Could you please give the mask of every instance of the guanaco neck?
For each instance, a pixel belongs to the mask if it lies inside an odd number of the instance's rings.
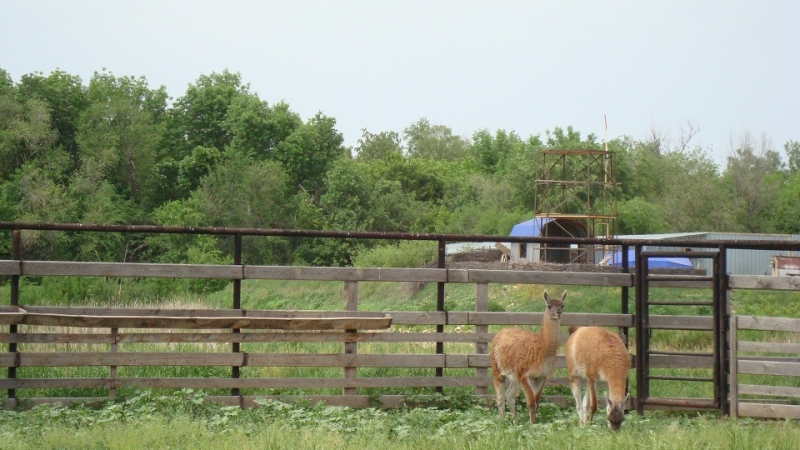
[[[617,404],[624,402],[626,395],[626,382],[627,378],[619,377],[608,377],[612,379],[607,380],[609,392],[608,396],[610,401]]]
[[[560,321],[552,320],[547,312],[545,312],[542,324],[541,331],[545,354],[550,355],[555,355],[559,345],[559,331]]]

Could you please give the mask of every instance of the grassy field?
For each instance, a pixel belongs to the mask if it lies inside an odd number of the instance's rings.
[[[331,407],[263,401],[259,408],[242,410],[203,402],[199,393],[183,392],[160,398],[146,392],[98,409],[39,406],[24,412],[0,411],[0,449],[245,449],[491,449],[532,448],[557,449],[582,448],[624,450],[629,449],[795,449],[800,441],[800,428],[796,422],[718,419],[715,415],[679,415],[653,412],[644,417],[629,413],[619,433],[610,431],[600,416],[588,426],[580,427],[574,409],[560,409],[547,402],[541,406],[536,424],[530,425],[524,412],[516,420],[500,419],[495,410],[468,403],[461,399],[442,398],[440,407],[390,410]]]

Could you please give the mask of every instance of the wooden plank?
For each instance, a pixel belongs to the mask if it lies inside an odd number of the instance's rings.
[[[445,355],[425,354],[357,354],[353,355],[339,354],[274,354],[252,353],[247,355],[247,366],[293,367],[343,367],[347,366],[368,367],[387,367],[422,368],[445,367]]]
[[[800,319],[787,318],[771,317],[739,316],[739,329],[774,331],[796,332],[800,332]]]
[[[204,389],[219,388],[230,389],[234,388],[245,389],[315,389],[338,388],[346,389],[367,388],[409,388],[442,386],[447,387],[459,387],[490,386],[491,380],[486,377],[362,377],[360,378],[241,378],[237,379],[227,378],[121,378],[117,379],[117,387],[160,388],[171,388],[178,389],[183,388]]]
[[[16,260],[0,260],[0,275],[7,276],[22,275],[21,262]]]
[[[288,318],[333,318],[348,317],[371,318],[376,318],[385,317],[388,313],[373,311],[353,311],[331,310],[243,310],[243,317]]]
[[[451,283],[469,283],[469,269],[447,269],[447,281]]]
[[[33,276],[85,276],[108,277],[139,277],[172,278],[231,279],[243,279],[243,267],[238,265],[184,264],[127,263],[70,262],[34,261],[24,261],[22,265],[22,275]]]
[[[531,271],[521,271],[469,269],[469,282],[479,283],[483,282],[494,283],[569,285],[583,285],[633,287],[633,275],[621,273],[597,273],[575,272]]]
[[[794,343],[763,342],[738,341],[738,350],[742,351],[778,353],[789,353],[800,354],[800,344]]]
[[[324,332],[292,332],[288,333],[268,332],[256,332],[235,334],[229,333],[132,333],[120,334],[119,343],[173,343],[182,342],[205,343],[234,343],[285,342],[345,342],[396,343],[403,342],[426,343],[444,342],[455,343],[469,343],[490,341],[495,333],[435,333],[415,332],[409,333],[387,332],[360,332],[356,333]],[[3,342],[2,335],[0,335],[0,342]]]
[[[515,313],[493,312],[470,312],[468,315],[468,324],[473,325],[541,325],[542,321],[543,313]],[[633,316],[629,314],[595,314],[573,313],[563,313],[561,326],[578,325],[585,326],[592,325],[614,327],[628,327],[633,325]],[[452,324],[452,320],[448,323]]]
[[[392,325],[447,325],[447,312],[425,312],[393,311],[381,312],[355,311],[351,312],[343,311],[316,311],[312,310],[302,311],[281,311],[245,310],[245,317],[303,318],[351,317],[362,318],[381,318],[389,315],[392,319]]]
[[[391,317],[377,318],[359,318],[355,317],[329,318],[309,318],[305,319],[221,317],[156,317],[134,316],[76,316],[68,315],[28,313],[22,317],[18,323],[28,325],[83,327],[128,328],[168,328],[191,329],[274,329],[291,330],[380,329],[390,327],[392,321]]]
[[[18,353],[13,353],[5,352],[0,354],[0,367],[13,367],[17,365],[16,360]]]
[[[394,311],[386,313],[392,317],[392,325],[446,325],[448,313],[444,312],[430,311],[432,312],[411,312]]]
[[[675,316],[653,315],[649,317],[650,321],[650,327],[654,329],[687,330],[711,330],[713,324],[712,317],[708,316]]]
[[[243,317],[243,311],[231,309],[198,309],[188,308],[184,309],[162,308],[137,308],[93,307],[74,307],[52,306],[29,306],[25,305],[25,311],[32,314],[50,314],[73,315],[102,316],[142,316],[165,317]]]
[[[431,268],[380,268],[380,281],[411,282],[448,282],[448,277],[447,269]]]
[[[800,290],[800,277],[784,276],[766,276],[744,275],[731,275],[729,278],[729,287],[732,289],[748,289],[771,290]]]
[[[22,312],[0,312],[0,325],[8,325],[19,324],[23,319],[26,313]]]
[[[8,343],[49,344],[55,343],[62,344],[113,344],[114,338],[109,334],[94,333],[84,334],[78,333],[74,334],[62,333],[24,333],[8,334],[0,333],[0,343]],[[174,333],[163,333],[172,336]]]
[[[332,281],[380,281],[379,268],[328,267],[275,266],[257,266],[245,265],[243,274],[245,279],[301,280]]]
[[[749,385],[739,385],[738,392],[742,394],[765,396],[791,397],[800,398],[800,388],[795,387],[777,386]]]
[[[744,373],[751,374],[767,375],[790,376],[800,376],[800,363],[794,362],[755,361],[740,360],[742,359],[740,358],[737,364],[737,372],[740,374]]]
[[[114,380],[110,378],[60,378],[54,379],[50,378],[46,379],[20,379],[22,378],[8,379],[0,379],[0,389],[50,389],[109,388],[113,387]]]
[[[755,403],[739,402],[738,408],[740,417],[753,417],[779,419],[800,419],[800,406],[796,405],[787,405],[771,404]]]
[[[364,268],[342,267],[311,267],[289,266],[248,266],[244,267],[244,278],[249,279],[309,280],[326,281],[372,281],[395,282],[448,282],[447,269],[430,268]]]
[[[19,353],[19,367],[63,367],[86,366],[240,366],[244,364],[244,354],[212,353],[183,353],[129,352],[42,352],[40,353]],[[13,367],[16,359],[12,355],[0,355],[0,366]]]

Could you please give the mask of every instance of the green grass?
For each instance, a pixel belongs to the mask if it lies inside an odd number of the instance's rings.
[[[582,448],[623,450],[630,449],[794,449],[800,440],[800,428],[796,422],[721,419],[709,414],[679,415],[653,412],[644,417],[628,414],[620,432],[609,431],[601,417],[581,428],[574,409],[560,409],[548,403],[541,405],[536,424],[529,424],[523,411],[515,420],[499,418],[495,410],[461,399],[440,398],[439,406],[390,410],[367,408],[357,410],[306,404],[291,404],[262,400],[259,407],[245,410],[203,402],[201,395],[190,390],[164,397],[142,392],[128,399],[93,409],[76,406],[65,408],[41,405],[26,411],[0,411],[0,449],[237,449],[440,449],[445,448],[486,449],[533,448],[553,449]]]

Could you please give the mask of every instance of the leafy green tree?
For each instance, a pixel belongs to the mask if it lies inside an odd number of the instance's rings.
[[[515,156],[527,154],[529,150],[525,148],[526,144],[515,132],[507,132],[501,129],[496,130],[493,136],[486,128],[475,132],[472,137],[472,143],[470,147],[470,154],[477,164],[478,170],[483,173],[491,174],[507,172],[509,163]]]
[[[602,150],[602,145],[597,140],[597,136],[591,133],[587,135],[585,139],[581,139],[581,133],[570,126],[565,129],[557,126],[550,130],[545,130],[545,147],[552,149],[577,150]]]
[[[727,165],[723,176],[725,184],[732,194],[738,223],[742,224],[746,231],[759,233],[770,232],[769,221],[764,219],[772,212],[773,204],[777,198],[782,177],[781,173],[782,165],[779,154],[770,148],[770,142],[762,136],[761,142],[757,143],[750,135],[745,133],[740,139],[738,147],[727,159]]]
[[[791,140],[784,144],[784,150],[787,155],[788,160],[787,165],[788,170],[790,174],[800,171],[800,142]]]
[[[121,198],[130,199],[146,209],[153,209],[151,203],[158,188],[157,166],[159,162],[158,146],[162,131],[162,120],[166,107],[167,94],[164,87],[152,90],[143,77],[116,77],[109,72],[95,73],[86,92],[90,104],[81,116],[76,140],[81,148],[78,177],[88,181],[109,182]]]
[[[302,121],[298,115],[290,110],[288,104],[281,102],[272,107],[254,95],[241,95],[234,98],[228,110],[227,116],[223,124],[231,137],[231,147],[261,160],[273,160],[276,147],[302,125]]]
[[[274,161],[281,163],[290,177],[293,189],[300,189],[308,192],[315,198],[325,185],[325,176],[331,164],[345,154],[342,135],[335,127],[336,122],[334,118],[325,116],[320,112],[313,117],[276,146]]]
[[[772,208],[772,224],[775,232],[791,234],[800,234],[800,171],[794,171],[788,178],[786,182],[780,190]]]
[[[293,197],[289,193],[287,174],[279,164],[269,161],[255,161],[251,157],[235,151],[228,151],[226,156],[201,182],[199,189],[192,194],[195,198],[198,210],[208,221],[207,225],[225,227],[274,228],[282,228],[290,221],[289,215],[292,211],[291,201]],[[243,258],[249,263],[253,264],[286,262],[290,260],[289,247],[285,240],[254,237],[246,237],[243,246]],[[233,253],[232,242],[226,241],[223,249],[228,255]]]
[[[333,164],[326,177],[326,190],[318,202],[323,215],[322,228],[328,230],[342,230],[367,231],[371,229],[374,221],[374,203],[372,187],[368,178],[364,176],[355,163],[347,158],[340,158]],[[338,266],[350,264],[352,258],[364,245],[353,239],[314,239],[298,250],[303,260],[315,265],[329,265]]]
[[[216,148],[222,152],[231,142],[232,137],[229,132],[229,127],[226,123],[229,109],[236,98],[251,95],[249,84],[243,84],[240,74],[226,70],[221,73],[212,72],[208,75],[201,75],[194,84],[190,84],[185,94],[174,102],[168,116],[162,147],[167,155],[171,156],[173,160],[179,161],[198,146]]]
[[[47,104],[43,101],[35,98],[27,100],[23,105],[13,104],[6,96],[6,100],[0,98],[0,103],[6,103],[0,117],[0,178],[7,179],[17,170],[27,163],[36,165],[45,168],[54,180],[61,179],[69,167],[69,156],[61,149],[56,147],[57,137],[57,132],[51,128],[50,114]]]
[[[632,199],[623,201],[618,205],[618,221],[617,225],[619,234],[648,234],[665,233],[671,231],[665,212],[660,206],[650,203],[641,197],[637,197]]]
[[[24,104],[32,99],[37,99],[46,103],[50,112],[52,129],[57,132],[56,145],[68,153],[72,158],[77,160],[79,151],[76,139],[79,118],[89,103],[81,78],[57,69],[53,71],[47,76],[39,72],[23,75],[17,88],[20,103]]]
[[[357,161],[368,161],[386,158],[391,155],[401,157],[403,153],[403,149],[401,139],[399,134],[395,132],[382,132],[375,134],[369,132],[363,128],[362,135],[355,149]]]
[[[403,136],[407,144],[407,155],[413,158],[438,159],[453,161],[460,160],[468,155],[468,141],[454,134],[450,128],[443,125],[433,124],[424,117],[403,130]]]
[[[74,222],[75,201],[69,194],[67,187],[58,183],[47,173],[45,169],[34,164],[26,164],[14,175],[13,184],[7,186],[18,199],[15,209],[15,220],[22,222],[38,222],[47,223]],[[43,231],[31,231],[22,234],[23,254],[32,259],[69,258],[72,241],[65,233],[58,233]]]

